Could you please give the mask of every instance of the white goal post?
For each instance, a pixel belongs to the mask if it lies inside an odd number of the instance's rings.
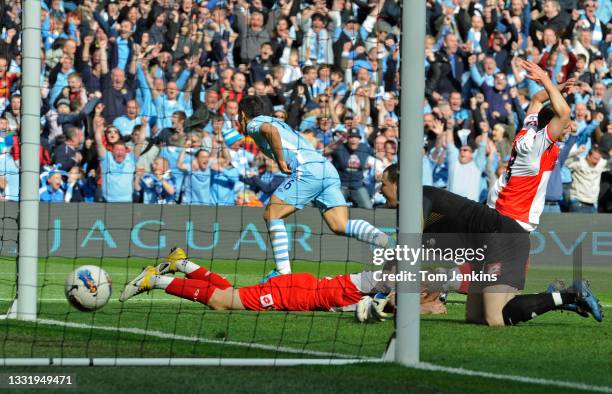
[[[25,0],[23,9],[22,60],[22,88],[23,106],[21,128],[20,198],[19,215],[18,258],[17,318],[21,320],[35,320],[37,315],[38,243],[39,225],[39,165],[41,94],[40,78],[41,66],[40,50],[41,46],[41,0]]]

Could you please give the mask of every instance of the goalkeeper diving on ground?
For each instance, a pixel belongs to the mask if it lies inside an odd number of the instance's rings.
[[[355,315],[358,321],[383,321],[395,308],[394,293],[386,294],[379,293],[381,282],[376,280],[380,271],[366,271],[358,273],[338,275],[332,278],[317,278],[309,273],[295,273],[271,277],[266,282],[240,288],[236,288],[224,277],[203,267],[188,259],[183,249],[174,248],[164,262],[156,266],[148,266],[135,278],[127,284],[120,296],[120,301],[124,302],[137,295],[157,289],[163,290],[169,294],[206,305],[214,310],[289,311],[331,311],[355,305]],[[563,298],[564,306],[577,305],[585,312],[593,314],[591,307],[594,297],[591,292],[583,289],[570,288],[559,291],[559,296]],[[429,313],[436,313],[437,303],[436,297],[432,298],[430,293],[424,292],[421,295],[421,308],[432,309]],[[183,273],[185,278],[172,276],[178,272]]]
[[[204,304],[215,310],[242,310],[263,311],[267,310],[288,311],[327,311],[356,304],[365,296],[376,292],[375,287],[374,272],[338,275],[332,278],[317,278],[309,273],[298,273],[273,276],[263,283],[237,289],[225,278],[189,260],[182,248],[174,248],[166,260],[156,267],[148,266],[133,280],[126,285],[119,299],[123,302],[141,293],[156,289],[163,289],[166,293]],[[379,298],[365,313],[373,311],[380,321],[385,317],[384,309],[390,297]],[[174,277],[170,275],[179,272],[185,274],[185,278]]]

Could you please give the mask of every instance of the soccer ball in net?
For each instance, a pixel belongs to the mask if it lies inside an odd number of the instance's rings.
[[[86,265],[78,268],[69,274],[65,284],[65,294],[70,304],[82,311],[93,311],[102,308],[109,301],[112,290],[111,278],[106,271],[99,267],[91,265]]]

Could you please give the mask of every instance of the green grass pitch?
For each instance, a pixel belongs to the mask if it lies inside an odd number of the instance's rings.
[[[393,321],[376,324],[355,324],[351,313],[212,311],[199,304],[169,296],[162,291],[153,291],[122,304],[116,300],[125,282],[137,274],[143,266],[155,261],[132,259],[53,259],[41,260],[39,280],[40,290],[39,323],[27,323],[10,320],[0,320],[0,357],[201,357],[282,358],[351,357],[376,358],[381,356],[393,329]],[[553,312],[516,327],[494,328],[467,325],[462,322],[464,310],[463,297],[455,294],[449,303],[447,315],[422,317],[421,326],[421,360],[439,365],[493,373],[573,382],[612,387],[612,324],[609,319],[601,323],[569,313]],[[109,392],[109,380],[119,380],[148,392],[167,392],[182,382],[196,379],[213,392],[230,388],[261,387],[260,391],[316,391],[328,392],[349,389],[360,391],[467,392],[540,392],[552,390],[546,386],[407,369],[392,365],[367,364],[333,367],[249,368],[175,368],[171,373],[150,377],[154,390],[135,384],[153,370],[146,368],[11,368],[1,372],[76,372],[80,389],[87,383],[87,392]],[[64,299],[63,284],[68,272],[83,264],[101,265],[113,278],[113,297],[110,303],[96,313],[84,313],[71,308]],[[255,283],[271,268],[272,262],[242,261],[217,261],[203,265],[222,274],[239,287]],[[612,316],[612,269],[585,269],[583,275],[590,280],[604,307],[606,314]],[[15,291],[15,261],[0,259],[0,309],[7,310]],[[294,272],[310,272],[319,276],[358,271],[361,266],[345,263],[325,263],[293,262]],[[571,270],[531,267],[526,291],[541,291],[554,278],[571,279]]]

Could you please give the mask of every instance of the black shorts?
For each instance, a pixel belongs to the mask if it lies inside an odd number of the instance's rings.
[[[473,272],[484,274],[476,281],[471,281],[470,290],[477,291],[496,284],[504,284],[523,290],[525,282],[526,266],[529,256],[530,244],[529,233],[514,220],[485,205],[457,195],[442,189],[424,186],[423,191],[423,201],[425,222],[424,235],[424,245],[435,243],[437,247],[443,247],[481,249],[484,257],[480,259],[472,259]]]

